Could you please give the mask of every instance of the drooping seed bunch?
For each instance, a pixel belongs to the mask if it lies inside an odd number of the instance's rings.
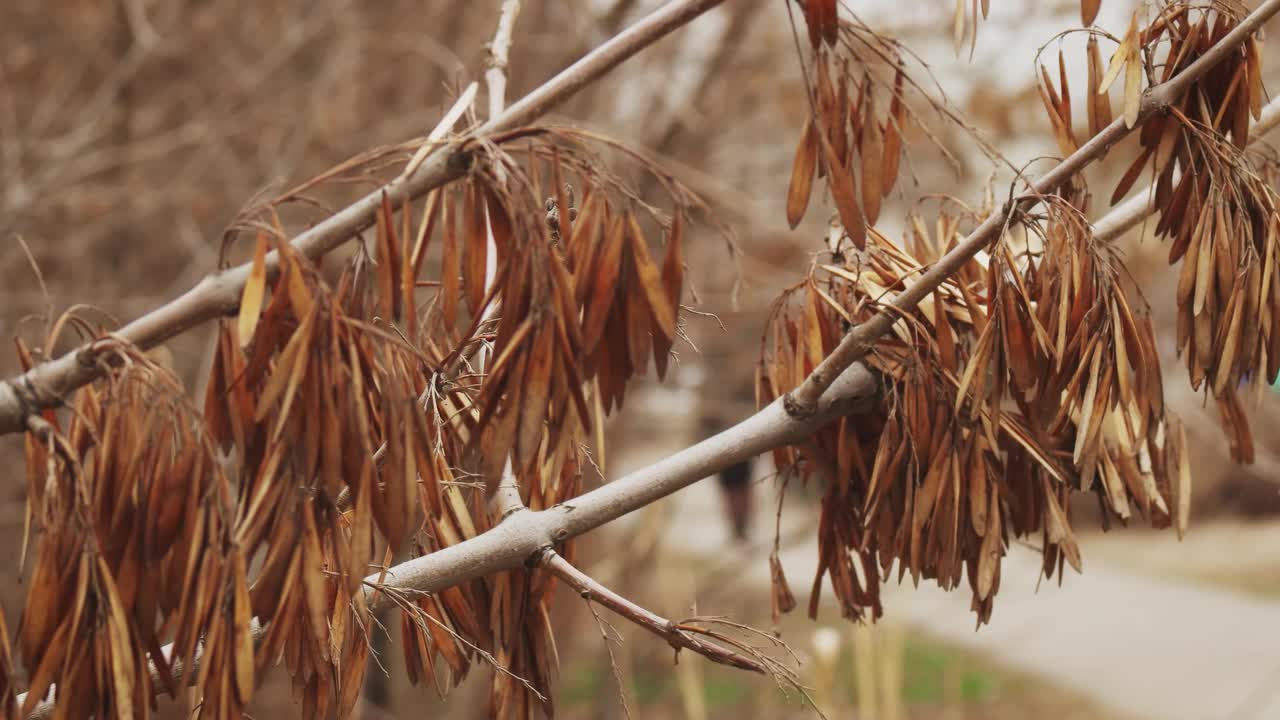
[[[879,341],[866,363],[884,376],[887,387],[881,407],[870,415],[844,418],[802,445],[777,451],[779,465],[827,480],[820,527],[820,565],[811,610],[823,575],[829,573],[846,616],[880,615],[877,583],[898,563],[898,576],[932,579],[948,590],[967,578],[980,622],[988,620],[999,583],[1000,560],[1010,539],[1041,533],[1046,576],[1082,564],[1069,520],[1069,496],[1092,491],[1108,517],[1125,522],[1137,511],[1156,525],[1185,525],[1189,487],[1179,431],[1163,411],[1158,360],[1148,318],[1134,311],[1120,284],[1116,261],[1097,245],[1079,211],[1080,193],[1046,198],[1046,214],[1026,220],[1021,238],[1008,233],[984,260],[972,260]],[[767,403],[799,384],[851,326],[867,320],[959,239],[957,218],[943,213],[933,236],[917,217],[902,249],[872,229],[865,252],[816,267],[808,280],[780,301],[766,334],[759,379],[760,400]]]
[[[692,197],[666,175],[654,174],[677,205],[670,219],[641,203],[616,179],[599,174],[600,163],[585,152],[586,142],[603,140],[566,128],[522,132],[498,142],[529,141],[527,170],[522,170],[511,155],[496,153],[484,166],[493,169],[473,173],[473,182],[483,183],[491,201],[489,217],[503,269],[495,286],[500,303],[493,342],[494,358],[477,399],[481,413],[483,455],[498,466],[510,452],[514,471],[523,480],[533,472],[547,426],[547,448],[565,447],[561,437],[566,428],[599,429],[606,413],[622,406],[629,378],[646,371],[652,355],[659,378],[664,377],[676,335],[683,280],[683,228]],[[646,227],[651,221],[666,240],[660,266],[651,253]],[[576,174],[583,196],[582,207],[574,207],[572,187],[566,180]],[[532,203],[542,192],[544,175],[554,190],[545,206]],[[608,143],[607,148],[627,155],[625,148]],[[504,187],[499,171],[509,176]]]
[[[859,28],[849,27],[831,37],[830,48],[816,43],[810,82],[812,112],[807,118],[795,155],[787,199],[787,220],[793,229],[801,222],[810,204],[815,178],[826,178],[830,195],[846,232],[856,247],[864,247],[866,226],[877,222],[882,201],[897,183],[903,144],[903,134],[909,111],[904,98],[906,74],[902,60],[896,57],[897,50],[884,40]],[[873,64],[892,65],[894,76],[891,87],[885,88],[869,70],[855,80],[850,66],[869,67]],[[887,101],[887,110],[882,114],[878,107]]]
[[[1144,514],[1155,525],[1185,529],[1189,513],[1189,470],[1181,428],[1165,413],[1159,357],[1150,320],[1129,298],[1118,256],[1097,242],[1085,217],[1088,195],[1081,177],[1042,201],[1040,215],[1024,215],[978,260],[971,260],[881,337],[866,362],[884,376],[888,386],[880,413],[842,420],[802,445],[777,451],[778,464],[828,479],[820,533],[820,569],[814,589],[829,572],[846,615],[880,614],[877,583],[898,561],[900,578],[908,571],[953,588],[966,573],[980,621],[988,619],[999,580],[999,561],[1010,538],[1042,532],[1045,575],[1081,565],[1069,521],[1069,497],[1075,492],[1093,492],[1107,522]],[[1153,166],[1155,203],[1162,213],[1156,231],[1171,240],[1170,263],[1183,259],[1178,292],[1180,349],[1186,353],[1192,383],[1214,392],[1237,460],[1250,461],[1253,446],[1236,387],[1275,378],[1278,304],[1276,201],[1254,159],[1241,153],[1260,106],[1260,46],[1251,38],[1162,114],[1151,115],[1137,131],[1141,153],[1119,184],[1114,201],[1126,194],[1149,163]],[[847,259],[839,243],[832,244],[833,262],[817,266],[807,281],[780,299],[764,339],[758,395],[765,403],[796,387],[851,327],[865,321],[959,241],[956,218],[942,214],[935,238],[917,218],[902,249],[863,225],[868,202],[847,213],[849,178],[832,177],[829,184],[845,230],[859,250]],[[1201,56],[1239,22],[1231,7],[1173,3],[1143,29],[1135,16],[1104,74],[1096,36],[1090,36],[1087,116],[1090,137],[1112,122],[1108,88],[1124,73],[1123,116],[1131,128],[1139,119],[1144,78],[1167,80]],[[814,119],[805,129],[793,174],[787,219],[795,223],[805,206],[818,161],[844,145],[820,128],[831,126],[826,76],[829,49],[815,40]],[[1056,139],[1064,155],[1078,149],[1064,57],[1060,51],[1057,86],[1042,66],[1040,91]],[[791,604],[780,569],[775,567],[775,607]],[[1097,4],[1081,7],[1088,23]]]
[[[666,177],[658,177],[677,204],[671,221],[644,206],[585,149],[592,137],[571,131],[526,129],[477,146],[472,168],[462,182],[430,194],[414,231],[410,207],[396,212],[385,200],[377,215],[373,257],[359,256],[333,293],[285,245],[270,304],[254,298],[255,288],[265,288],[265,272],[252,275],[236,337],[227,322],[209,400],[222,439],[240,449],[236,427],[252,427],[239,454],[245,458],[245,541],[269,544],[260,587],[280,604],[254,609],[268,625],[259,658],[284,656],[308,707],[346,711],[363,672],[365,648],[343,647],[364,640],[368,627],[363,581],[383,539],[387,561],[402,548],[428,554],[475,536],[493,526],[485,490],[495,488],[508,462],[526,504],[537,509],[565,501],[581,491],[581,442],[622,399],[626,381],[645,370],[651,353],[661,376],[676,336],[683,272],[681,227],[691,197]],[[504,670],[496,675],[490,703],[503,716],[524,716],[548,705],[547,695],[554,658],[548,620],[551,579],[538,571],[519,570],[479,580],[435,596],[405,597],[380,587],[404,612],[401,628],[411,678],[447,687],[461,681],[478,653]],[[661,267],[652,257],[644,229],[648,219],[670,226]],[[439,267],[434,296],[419,298],[420,275]],[[345,616],[342,639],[316,632],[317,621],[338,625]],[[235,422],[233,402],[253,408],[252,420]],[[574,207],[572,178],[585,190],[582,208]],[[540,200],[544,184],[555,189],[546,205]],[[428,256],[433,245],[440,247],[437,264]]]
[[[1186,473],[1172,474],[1164,470],[1174,428],[1164,411],[1161,369],[1150,317],[1135,307],[1121,283],[1121,260],[1094,240],[1076,205],[1056,198],[1048,203],[1046,221],[1036,229],[1042,250],[1039,260],[1028,252],[1021,273],[1006,250],[1001,274],[1015,282],[1004,282],[1000,300],[1003,329],[1011,347],[1037,346],[1036,351],[1011,353],[1016,405],[1038,437],[1051,438],[1080,478],[1076,489],[1097,492],[1108,517],[1130,518],[1132,502],[1159,527],[1173,522],[1180,534],[1185,528],[1189,491]],[[1012,315],[1004,305],[1010,295],[1017,295],[1019,312]],[[1010,293],[1011,284],[1026,290]]]
[[[283,662],[307,716],[349,715],[363,683],[375,606],[398,605],[409,677],[444,689],[458,684],[479,658],[496,667],[490,706],[499,717],[530,717],[546,711],[555,656],[548,611],[554,579],[540,570],[516,569],[433,594],[407,594],[388,586],[378,570],[405,556],[439,551],[490,530],[497,522],[488,498],[509,464],[525,505],[542,510],[581,492],[585,444],[595,430],[597,460],[603,462],[602,424],[606,413],[623,403],[626,383],[653,363],[663,376],[679,329],[685,217],[699,202],[667,175],[654,175],[671,199],[670,216],[652,207],[609,171],[591,145],[652,171],[650,162],[618,145],[572,129],[529,128],[471,143],[471,165],[460,182],[433,191],[417,208],[382,199],[369,247],[360,246],[334,283],[293,248],[275,211],[240,225],[259,230],[237,317],[221,321],[202,414],[186,403],[178,381],[135,350],[100,332],[95,355],[110,369],[105,379],[78,390],[65,428],[48,412],[26,439],[31,523],[39,531],[27,608],[15,647],[33,675],[27,710],[57,687],[57,711],[108,718],[146,716],[152,707],[152,664],[170,695],[193,683],[195,708],[202,717],[239,717],[264,671]],[[5,629],[0,627],[0,705],[13,696]]]
[[[201,702],[218,717],[239,713],[253,694],[254,661],[245,557],[234,536],[234,492],[216,455],[213,442],[174,374],[127,346],[105,336],[95,343],[108,372],[103,382],[80,389],[65,424],[50,410],[27,436],[28,526],[39,533],[17,645],[31,676],[24,714],[56,684],[59,710],[69,717],[148,717],[156,705],[148,659],[154,662],[165,689],[172,693],[185,686],[200,640],[208,662],[200,668]],[[172,638],[174,651],[163,655],[159,647]]]
[[[1253,462],[1253,441],[1237,388],[1250,383],[1259,391],[1280,372],[1280,283],[1274,271],[1280,238],[1274,226],[1276,195],[1256,157],[1245,154],[1251,122],[1260,116],[1263,95],[1260,42],[1252,36],[1198,81],[1166,111],[1145,121],[1138,134],[1140,152],[1123,175],[1112,197],[1113,204],[1126,195],[1149,166],[1153,177],[1154,206],[1161,213],[1154,232],[1170,241],[1169,264],[1182,260],[1177,291],[1179,353],[1184,353],[1193,388],[1207,387],[1215,398],[1237,462]],[[1222,2],[1203,7],[1178,2],[1165,7],[1147,27],[1139,29],[1136,13],[1103,78],[1096,37],[1090,36],[1090,132],[1097,133],[1094,103],[1099,103],[1100,123],[1109,118],[1105,92],[1122,71],[1125,75],[1124,102],[1126,119],[1136,118],[1144,76],[1163,83],[1188,66],[1239,23],[1238,8]],[[1043,71],[1042,97],[1064,153],[1075,147],[1070,124],[1070,97],[1063,72],[1060,95]]]

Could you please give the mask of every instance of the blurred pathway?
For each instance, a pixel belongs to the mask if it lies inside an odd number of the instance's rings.
[[[995,662],[1041,678],[1089,698],[1121,714],[1144,720],[1268,720],[1280,718],[1280,604],[1217,588],[1139,576],[1097,560],[1090,552],[1090,539],[1082,537],[1085,574],[1068,575],[1063,585],[1046,582],[1037,590],[1039,555],[1016,545],[1007,556],[991,624],[975,632],[967,592],[945,593],[924,582],[918,590],[889,584],[884,589],[885,621],[899,622],[961,648],[983,653]],[[767,549],[734,550],[729,543],[714,481],[703,481],[664,501],[669,524],[665,537],[681,539],[668,550],[686,549],[708,561],[709,573],[742,555],[740,584],[753,586],[767,604]],[[816,544],[809,538],[784,549],[781,559],[802,609],[816,566]],[[609,474],[614,477],[659,458],[679,444],[651,435],[648,446],[620,451]],[[771,541],[773,482],[757,484],[757,539]],[[783,537],[794,537],[815,522],[799,503],[789,503],[783,518]],[[1184,547],[1194,545],[1194,528]]]

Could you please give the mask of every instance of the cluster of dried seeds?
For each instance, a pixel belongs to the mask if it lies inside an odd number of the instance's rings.
[[[1244,152],[1251,122],[1259,117],[1262,103],[1261,43],[1251,36],[1244,45],[1195,84],[1167,114],[1147,122],[1140,137],[1145,152],[1133,165],[1139,168],[1149,160],[1155,180],[1155,206],[1161,210],[1155,233],[1170,241],[1169,263],[1182,262],[1177,292],[1178,312],[1177,335],[1179,352],[1184,354],[1193,387],[1208,386],[1215,398],[1237,462],[1253,462],[1253,441],[1237,390],[1248,383],[1260,390],[1276,379],[1280,366],[1280,273],[1274,271],[1280,261],[1280,227],[1276,215],[1279,202],[1274,188],[1255,173]],[[1162,16],[1154,24],[1168,43],[1165,77],[1186,66],[1236,26],[1238,19],[1227,6],[1200,13],[1193,23],[1191,9],[1181,5]]]
[[[877,108],[879,90],[871,72],[866,72],[860,81],[855,81],[850,72],[850,61],[866,67],[865,61],[854,48],[867,44],[855,31],[840,37],[844,54],[823,48],[814,55],[813,114],[808,117],[795,153],[786,206],[788,222],[793,229],[801,222],[810,204],[815,178],[826,177],[831,195],[846,233],[857,248],[864,247],[867,225],[873,225],[878,219],[882,200],[897,183],[907,109],[903,95],[906,75],[902,61],[897,61],[887,111],[882,118]]]
[[[1186,526],[1189,489],[1180,431],[1162,410],[1159,366],[1149,319],[1135,312],[1120,285],[1117,262],[1095,243],[1074,198],[1052,197],[1044,218],[1028,219],[1020,251],[1008,235],[985,260],[972,260],[879,342],[866,362],[888,380],[886,395],[877,412],[842,419],[803,444],[775,451],[778,465],[827,479],[820,526],[820,568],[811,597],[812,613],[823,576],[828,574],[847,617],[881,614],[878,585],[897,563],[898,576],[932,579],[948,590],[967,579],[980,622],[988,620],[999,581],[1000,560],[1011,538],[1042,533],[1045,575],[1061,574],[1064,562],[1080,569],[1079,551],[1069,523],[1068,498],[1075,492],[1094,492],[1106,516],[1124,522],[1137,512],[1156,525]],[[819,265],[809,279],[780,300],[766,333],[759,375],[759,401],[768,402],[797,386],[852,326],[869,319],[960,239],[956,217],[942,214],[933,235],[917,217],[903,249],[871,229],[866,250],[840,262]]]
[[[234,491],[215,452],[214,443],[174,375],[137,352],[106,337],[98,341],[102,361],[113,366],[103,382],[80,389],[65,426],[51,410],[35,422],[27,437],[28,525],[40,533],[17,643],[22,658],[31,673],[24,715],[56,684],[59,714],[65,717],[149,717],[156,704],[149,658],[171,695],[188,682],[194,656],[218,653],[223,662],[201,664],[198,681],[204,706],[220,717],[239,713],[253,694],[254,658],[244,554],[235,539]],[[175,646],[167,655],[159,649],[170,638]]]
[[[827,573],[848,617],[880,614],[878,584],[897,561],[899,576],[927,577],[950,589],[967,576],[980,622],[989,618],[1002,556],[1010,539],[1042,532],[1045,575],[1081,565],[1068,516],[1072,493],[1093,492],[1106,522],[1144,515],[1156,526],[1185,530],[1189,514],[1189,465],[1181,427],[1165,413],[1159,356],[1150,320],[1129,298],[1119,257],[1095,240],[1085,214],[1088,195],[1079,178],[1057,194],[1043,198],[1040,216],[1023,215],[985,254],[963,266],[877,342],[866,362],[886,379],[888,387],[880,412],[841,420],[801,445],[776,450],[777,464],[827,479],[820,532],[820,566],[811,603]],[[1142,150],[1117,187],[1113,203],[1129,191],[1148,164],[1153,167],[1155,204],[1162,212],[1155,231],[1171,240],[1170,263],[1183,259],[1178,288],[1178,348],[1185,353],[1193,385],[1213,391],[1237,461],[1252,461],[1252,441],[1237,388],[1274,381],[1280,362],[1280,255],[1275,194],[1242,152],[1261,104],[1260,44],[1252,37],[1167,110],[1147,118],[1137,132]],[[934,236],[917,217],[902,248],[866,226],[879,202],[854,204],[845,162],[824,165],[845,231],[859,250],[847,259],[836,242],[832,259],[780,300],[765,335],[758,381],[758,400],[766,403],[797,387],[853,326],[867,321],[959,241],[958,219],[942,213]],[[1091,138],[1112,122],[1108,88],[1124,73],[1123,117],[1131,128],[1139,118],[1144,77],[1164,83],[1218,43],[1240,20],[1230,7],[1172,3],[1143,29],[1135,16],[1104,74],[1096,37],[1090,33],[1087,118]],[[828,50],[815,40],[815,119],[804,130],[792,177],[787,216],[794,226],[805,209],[819,158],[851,147],[831,110],[847,93],[828,90]],[[1059,51],[1058,86],[1042,66],[1039,90],[1063,155],[1079,149],[1063,53]],[[794,604],[780,568],[775,565],[775,609]],[[1097,15],[1097,2],[1081,4],[1086,25]]]
[[[410,596],[387,585],[377,569],[408,555],[435,552],[486,532],[498,522],[488,500],[508,461],[526,506],[543,510],[581,492],[584,445],[594,429],[600,457],[604,414],[623,403],[625,384],[653,364],[664,375],[675,339],[684,275],[682,229],[694,198],[666,175],[656,176],[674,203],[672,217],[643,204],[588,148],[597,138],[572,130],[526,129],[476,144],[472,166],[461,182],[429,193],[419,209],[381,204],[370,250],[360,247],[333,287],[288,242],[279,218],[249,225],[259,230],[237,317],[221,321],[202,416],[187,404],[177,379],[127,347],[115,349],[107,379],[79,390],[67,428],[51,412],[27,438],[30,514],[41,534],[17,647],[32,675],[27,711],[57,686],[56,712],[107,718],[148,714],[154,696],[151,663],[171,694],[190,683],[202,717],[239,717],[263,672],[283,661],[307,716],[348,715],[357,701],[368,659],[373,607],[393,603],[402,609],[401,636],[411,679],[445,689],[459,683],[479,657],[496,667],[490,704],[497,717],[529,717],[550,712],[550,675],[557,662],[548,618],[553,576],[534,568],[508,571],[435,594]],[[653,227],[666,242],[660,260],[649,249]],[[8,665],[7,643],[0,642],[0,671]],[[617,145],[605,147],[651,167]],[[505,148],[518,145],[528,151],[520,159]],[[579,209],[570,180],[584,191]],[[556,188],[544,207],[542,187]]]
[[[1193,387],[1207,386],[1215,398],[1237,462],[1253,462],[1253,440],[1237,389],[1251,382],[1257,391],[1274,380],[1280,368],[1280,274],[1275,273],[1280,240],[1275,218],[1277,203],[1275,190],[1257,173],[1244,150],[1248,144],[1250,123],[1260,116],[1262,102],[1261,43],[1254,36],[1205,75],[1166,111],[1146,120],[1138,132],[1140,151],[1114,189],[1112,204],[1125,197],[1149,166],[1153,180],[1153,204],[1161,213],[1154,232],[1170,241],[1169,264],[1182,260],[1177,291],[1179,352],[1184,354]],[[1137,116],[1144,74],[1164,83],[1194,62],[1238,24],[1237,8],[1217,2],[1201,9],[1184,2],[1167,5],[1147,27],[1139,28],[1136,12],[1103,77],[1096,36],[1089,39],[1089,127],[1091,136],[1111,120],[1107,92],[1112,82],[1124,72],[1124,114],[1131,127]],[[1078,146],[1071,126],[1071,99],[1059,51],[1060,88],[1056,88],[1042,67],[1041,95],[1062,152],[1069,153]]]

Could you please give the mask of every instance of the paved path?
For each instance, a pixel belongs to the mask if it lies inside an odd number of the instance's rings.
[[[1088,538],[1082,541],[1086,573],[1068,576],[1063,586],[1045,582],[1037,592],[1038,554],[1016,546],[1006,559],[991,624],[975,632],[966,593],[944,593],[922,582],[920,589],[887,585],[884,597],[886,620],[903,622],[909,627],[1078,693],[1122,715],[1145,720],[1280,720],[1280,604],[1220,589],[1138,576],[1090,557]],[[714,566],[725,561],[727,536],[713,483],[702,482],[664,501],[672,534]],[[808,540],[784,550],[783,563],[801,606],[806,602],[809,582],[816,568],[816,545]],[[620,453],[610,473],[624,473],[662,455],[668,442],[653,436],[649,447]],[[767,603],[768,557],[761,552],[741,581],[759,587],[762,601]],[[815,522],[809,512],[794,503],[783,519],[783,533]],[[758,485],[757,499],[769,504],[773,483]]]

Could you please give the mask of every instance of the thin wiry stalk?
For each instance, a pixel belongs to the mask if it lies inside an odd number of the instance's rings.
[[[475,131],[478,137],[523,127],[552,109],[629,58],[725,0],[673,0],[583,57]],[[293,244],[301,254],[313,260],[336,248],[372,225],[384,194],[395,207],[463,175],[470,161],[470,137],[461,138],[432,152],[414,173],[391,181],[293,239]],[[249,275],[250,263],[209,275],[184,294],[121,328],[118,336],[146,350],[207,321],[234,313]],[[23,431],[27,417],[43,409],[58,406],[65,395],[102,375],[96,361],[98,348],[91,342],[0,384],[0,435]],[[268,273],[273,277],[280,262],[274,250],[267,258]]]
[[[618,688],[619,700],[627,720],[632,720],[633,717],[626,699],[626,686],[613,651],[612,641],[621,644],[622,640],[621,635],[616,629],[601,616],[589,598],[584,595],[584,602],[594,618],[601,633],[601,637],[608,656],[611,670]],[[616,641],[610,638],[608,633],[611,629],[616,637]]]
[[[1142,124],[1144,120],[1167,108],[1187,91],[1191,85],[1238,48],[1270,18],[1280,11],[1280,0],[1267,0],[1186,69],[1165,83],[1150,88],[1144,93],[1138,118],[1131,129],[1122,117],[1118,117],[1107,127],[1031,185],[1028,192],[1006,203],[1000,211],[993,214],[957,246],[941,258],[872,319],[853,328],[800,386],[786,396],[788,412],[801,417],[813,411],[818,399],[834,379],[853,363],[866,356],[877,340],[891,329],[898,319],[914,310],[919,303],[981,251],[994,242],[1013,219],[1070,180],[1088,165],[1102,157],[1108,149]]]

